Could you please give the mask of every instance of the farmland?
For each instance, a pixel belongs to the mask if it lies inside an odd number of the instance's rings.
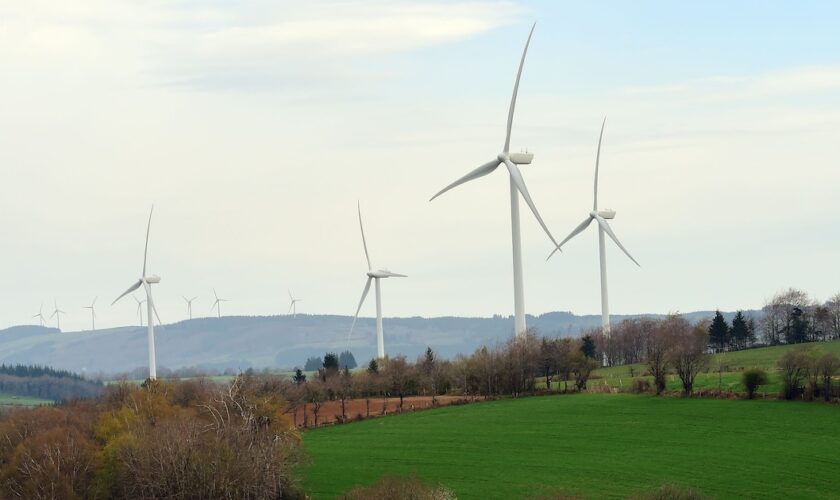
[[[313,462],[306,471],[306,489],[317,498],[331,498],[359,483],[370,483],[385,474],[416,474],[429,481],[438,482],[454,490],[459,498],[519,498],[527,495],[560,492],[588,497],[622,497],[667,483],[696,487],[714,497],[748,497],[827,498],[840,489],[840,477],[833,473],[840,465],[835,446],[840,440],[840,408],[834,405],[757,401],[733,401],[608,394],[583,394],[506,400],[432,410],[305,432],[304,445]]]

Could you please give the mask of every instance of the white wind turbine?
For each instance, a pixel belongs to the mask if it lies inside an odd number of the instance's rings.
[[[57,324],[57,328],[60,332],[60,316],[67,313],[59,309],[57,305],[57,301],[54,299],[54,312],[51,314],[50,319],[54,317],[56,317]]]
[[[288,292],[290,300],[289,312],[288,310],[287,314],[292,313],[293,317],[296,317],[296,303],[301,301],[304,299],[298,299],[294,298],[289,289]]]
[[[601,285],[602,327],[605,334],[609,336],[610,326],[607,281],[605,241],[605,234],[609,236],[622,251],[640,268],[640,265],[630,254],[620,242],[608,224],[607,219],[613,219],[617,213],[613,210],[598,210],[598,176],[601,145],[606,118],[603,119],[596,156],[593,209],[589,213],[586,219],[569,234],[560,244],[561,246],[578,234],[585,230],[593,221],[597,221],[599,228],[600,277]],[[555,253],[557,248],[550,253],[549,258]]]
[[[227,300],[228,299],[221,298],[218,296],[215,289],[213,289],[215,300],[212,306],[211,307],[211,311],[216,308],[219,319],[221,316],[221,309],[220,307],[222,302],[226,302]]]
[[[146,303],[145,299],[141,300],[136,297],[137,296],[132,295],[132,299],[133,298],[137,304],[137,306],[136,313],[139,319],[141,328],[143,326],[142,307],[144,303]]]
[[[43,327],[45,323],[45,318],[43,312],[43,302],[42,302],[38,312],[37,314],[32,316],[32,318],[39,318],[40,324]]]
[[[380,279],[392,277],[407,277],[406,275],[398,274],[385,269],[373,271],[368,252],[361,218],[360,205],[357,205],[361,234],[366,258],[368,266],[367,280],[348,335],[348,351],[351,336],[361,308],[369,291],[371,285],[371,281],[375,281],[376,309],[377,357],[382,359],[385,355],[381,303],[381,298]]]
[[[92,331],[95,331],[95,320],[96,316],[95,309],[95,304],[98,297],[95,297],[92,302],[90,306],[82,306],[82,308],[90,309],[91,313],[92,325]]]
[[[149,366],[149,377],[152,381],[156,379],[156,367],[155,344],[153,313],[157,318],[159,324],[161,322],[153,300],[151,286],[160,282],[160,277],[156,275],[147,275],[147,257],[150,226],[153,210],[152,206],[148,220],[144,251],[143,266],[140,279],[113,301],[112,306],[123,297],[143,286],[146,293],[147,317],[147,331]],[[138,305],[142,302],[138,300]]]
[[[525,333],[526,328],[524,297],[524,285],[522,263],[519,206],[519,196],[522,196],[542,228],[557,248],[557,243],[541,217],[528,191],[518,165],[530,164],[533,159],[533,153],[509,153],[510,141],[514,112],[519,85],[525,58],[535,26],[531,28],[522,56],[516,78],[508,114],[506,135],[503,151],[493,159],[462,177],[443,189],[432,197],[430,201],[447,191],[459,185],[486,175],[497,169],[500,165],[504,164],[508,170],[510,185],[511,219],[514,285],[515,332],[518,336]]]
[[[191,320],[192,318],[192,302],[197,299],[197,296],[189,299],[187,299],[184,295],[183,298],[187,305],[189,319]]]

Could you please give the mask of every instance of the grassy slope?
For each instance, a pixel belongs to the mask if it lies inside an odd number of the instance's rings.
[[[791,349],[804,348],[812,349],[819,352],[832,352],[840,356],[840,341],[831,341],[796,346],[792,345],[778,346],[717,354],[713,355],[709,365],[709,372],[699,374],[695,382],[695,389],[717,389],[720,385],[724,390],[730,388],[738,393],[746,391],[740,381],[741,376],[740,371],[745,368],[758,367],[765,369],[769,372],[770,383],[759,390],[771,394],[779,393],[781,387],[775,371],[776,360],[783,354]],[[602,379],[592,381],[597,384],[603,384],[605,379],[607,384],[614,387],[628,387],[632,379],[630,375],[632,369],[637,377],[648,369],[645,364],[633,364],[599,369],[594,372],[594,376]],[[674,390],[681,390],[681,384],[675,376],[669,376],[668,383],[668,388]],[[720,378],[717,370],[722,363],[725,368]]]
[[[828,498],[840,490],[840,456],[835,452],[840,438],[840,407],[821,404],[658,398],[649,396],[584,394],[500,401],[414,413],[306,432],[303,442],[313,461],[306,473],[306,487],[317,499],[330,498],[358,483],[370,483],[385,473],[416,474],[452,488],[459,498],[516,498],[541,491],[540,486],[598,498],[624,496],[669,482],[698,487],[708,494],[721,498],[743,497],[766,498]]]
[[[6,407],[15,406],[38,406],[51,404],[55,403],[52,401],[33,397],[23,396],[18,396],[0,393],[0,406]]]

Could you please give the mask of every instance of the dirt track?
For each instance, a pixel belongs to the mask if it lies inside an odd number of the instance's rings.
[[[371,398],[369,402],[370,418],[399,413],[399,405],[400,401],[398,397],[389,398]],[[340,400],[323,402],[318,412],[318,426],[332,424],[340,420],[342,414]],[[345,413],[348,421],[354,421],[360,417],[367,418],[366,400],[362,399],[345,400]],[[402,412],[410,412],[433,407],[432,397],[427,396],[404,397]],[[300,406],[287,413],[298,428],[304,428],[304,407]],[[438,396],[435,400],[435,406],[439,407],[451,405],[456,402],[464,402],[465,398],[461,396]],[[307,404],[305,409],[306,415],[306,427],[315,427],[315,421],[312,404]]]

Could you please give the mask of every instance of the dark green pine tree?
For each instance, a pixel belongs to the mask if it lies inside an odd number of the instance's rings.
[[[729,335],[732,345],[737,349],[744,349],[748,346],[750,335],[749,324],[741,311],[737,311],[735,316],[733,319],[730,330]]]
[[[719,349],[723,350],[727,348],[729,344],[729,326],[719,310],[715,312],[715,316],[709,328],[709,341],[711,345]]]
[[[306,382],[306,376],[299,367],[295,370],[295,374],[293,377],[293,381],[298,385],[300,385]]]
[[[594,359],[596,354],[596,347],[595,342],[592,336],[588,335],[582,337],[580,350],[586,357]]]
[[[339,356],[339,363],[342,368],[347,368],[352,369],[357,367],[357,363],[353,355],[350,351],[346,350],[341,352]]]
[[[379,370],[378,364],[376,360],[377,359],[371,359],[367,369],[368,373],[375,374],[377,374]]]

